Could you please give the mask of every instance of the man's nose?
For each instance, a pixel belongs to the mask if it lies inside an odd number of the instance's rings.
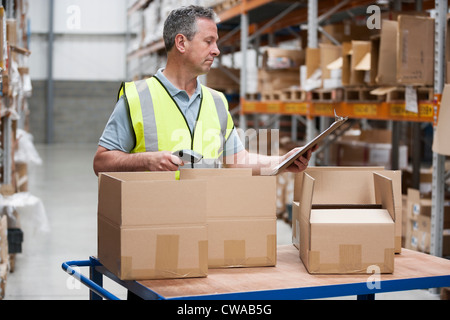
[[[219,56],[221,52],[220,51],[217,45],[212,49],[211,54],[212,56],[217,57]]]

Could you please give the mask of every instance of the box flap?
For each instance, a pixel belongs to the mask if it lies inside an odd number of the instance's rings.
[[[390,215],[386,209],[370,209],[360,208],[356,209],[342,208],[336,208],[334,209],[315,209],[311,210],[311,224],[356,224],[379,223],[377,224],[386,223],[394,223]]]
[[[116,180],[125,181],[138,181],[163,180],[165,181],[176,180],[176,172],[160,172],[117,172],[105,173],[101,173],[101,175],[112,177]]]
[[[432,148],[433,151],[442,155],[450,156],[450,144],[447,139],[450,135],[450,84],[446,84],[443,90],[440,106],[437,126],[434,134],[434,138]]]
[[[362,71],[367,71],[371,70],[371,53],[369,52],[368,51],[358,63],[355,67],[355,70]]]
[[[305,173],[302,186],[302,191],[301,195],[299,212],[300,228],[300,255],[302,260],[307,261],[308,255],[310,248],[310,219],[312,200],[315,181],[312,177]]]
[[[393,91],[397,89],[399,87],[393,86],[390,86],[386,87],[381,87],[374,89],[371,92],[370,90],[370,94],[375,95],[384,95]]]
[[[229,168],[225,169],[180,169],[180,180],[191,179],[200,179],[218,177],[233,177],[252,176],[252,169],[246,168]]]
[[[395,222],[395,208],[394,199],[393,184],[391,179],[381,175],[382,174],[374,173],[375,198],[377,203],[381,203],[383,208],[385,208],[389,213]]]
[[[351,69],[354,70],[368,70],[366,65],[364,65],[364,69],[359,69],[357,68],[366,56],[368,54],[369,54],[368,58],[369,70],[370,68],[370,62],[371,42],[369,41],[365,41],[353,40],[352,43],[352,48],[353,52],[351,64]]]
[[[397,55],[397,38],[398,22],[389,20],[383,20],[380,34],[380,41],[378,61],[378,73],[376,78],[376,82],[381,85],[394,85],[398,82],[396,81]]]
[[[319,45],[320,49],[320,62],[322,73],[322,79],[325,79],[330,78],[331,73],[327,66],[334,61],[339,58],[343,59],[342,58],[342,48],[341,46],[337,46],[333,44],[326,44],[324,43]]]

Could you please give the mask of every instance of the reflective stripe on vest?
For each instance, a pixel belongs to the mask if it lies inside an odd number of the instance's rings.
[[[136,145],[132,152],[134,153],[148,151],[152,152],[165,150],[173,152],[183,149],[191,149],[200,153],[207,159],[217,159],[223,151],[223,144],[229,136],[234,127],[233,121],[228,111],[228,105],[223,94],[202,85],[202,100],[198,117],[193,134],[191,132],[185,118],[175,102],[157,78],[153,77],[149,79],[122,84],[119,96],[125,95],[130,109],[130,113],[136,136]],[[211,161],[205,161],[200,167],[212,167]]]

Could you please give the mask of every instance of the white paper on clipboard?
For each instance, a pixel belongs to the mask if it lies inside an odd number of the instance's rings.
[[[310,141],[301,149],[282,162],[266,175],[270,175],[272,176],[276,175],[284,170],[290,166],[293,162],[315,146],[320,144],[322,142],[333,132],[337,129],[344,123],[348,120],[348,117],[343,117],[337,116],[335,111],[335,121],[325,130],[317,136],[312,140]]]

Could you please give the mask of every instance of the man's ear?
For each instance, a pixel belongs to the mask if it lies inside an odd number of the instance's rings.
[[[184,35],[180,34],[178,34],[175,38],[175,48],[181,53],[185,53],[186,49],[186,45],[187,39]]]

